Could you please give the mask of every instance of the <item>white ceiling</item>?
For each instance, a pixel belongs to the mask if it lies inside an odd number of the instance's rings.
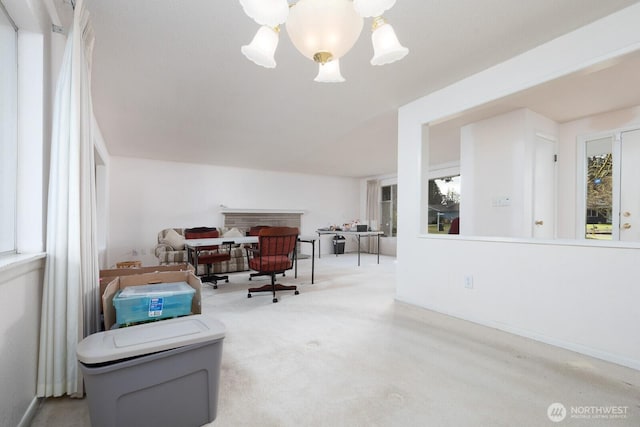
[[[362,177],[397,172],[397,107],[629,5],[638,0],[400,0],[385,16],[410,52],[403,61],[377,68],[368,64],[372,55],[367,20],[364,31],[353,49],[340,62],[347,83],[327,84],[313,82],[318,67],[296,51],[283,29],[276,55],[277,69],[263,69],[245,59],[239,48],[250,41],[258,26],[244,14],[237,0],[85,0],[91,14],[96,36],[92,76],[94,110],[111,155],[306,173]]]

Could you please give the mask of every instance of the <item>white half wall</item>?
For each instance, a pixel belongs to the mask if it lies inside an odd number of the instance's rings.
[[[638,276],[637,248],[620,244],[581,246],[559,241],[541,242],[455,236],[426,236],[420,232],[422,184],[430,155],[422,150],[422,126],[470,109],[601,62],[640,49],[640,33],[636,25],[640,18],[640,4],[636,4],[404,106],[399,110],[398,157],[399,217],[397,298],[407,302],[595,356],[640,370],[640,339],[637,333],[640,316],[637,306],[640,289],[631,279]],[[473,289],[464,288],[466,276],[473,277]],[[594,268],[594,266],[615,266],[615,268]]]
[[[109,188],[108,265],[113,265],[118,261],[138,259],[145,265],[157,265],[152,249],[157,242],[157,234],[161,229],[174,227],[223,226],[222,206],[237,209],[282,209],[303,210],[301,234],[315,234],[315,229],[334,224],[341,224],[359,218],[359,179],[345,178],[277,172],[119,157],[111,156],[109,164]],[[323,253],[328,253],[333,249],[330,236],[323,236],[321,247]],[[302,245],[301,250],[311,253],[309,245]]]
[[[16,426],[25,418],[29,418],[32,414],[36,397],[36,389],[42,293],[42,286],[44,270],[44,256],[25,256],[25,261],[13,264],[10,268],[0,268],[0,292],[2,296],[0,300],[0,352],[0,377],[1,381],[0,392],[0,426]]]
[[[597,246],[581,246],[569,243],[538,243],[510,241],[494,241],[458,238],[419,238],[415,240],[417,250],[409,254],[403,254],[398,271],[412,269],[412,281],[408,286],[404,277],[398,280],[397,299],[460,318],[476,322],[634,368],[640,370],[640,336],[637,332],[637,326],[640,322],[640,312],[635,307],[640,299],[640,290],[636,278],[640,276],[640,265],[637,261],[638,249]],[[624,268],[607,268],[607,263],[615,259],[615,265]],[[472,289],[464,287],[467,277],[472,281]],[[419,266],[419,274],[410,266]]]

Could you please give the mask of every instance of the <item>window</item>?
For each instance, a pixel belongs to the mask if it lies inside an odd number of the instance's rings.
[[[591,140],[586,143],[586,220],[585,237],[589,239],[612,240],[613,193],[613,163],[612,159],[613,149],[613,138],[604,138],[597,140]]]
[[[394,185],[381,186],[381,231],[383,231],[387,237],[395,237],[397,234],[397,184],[392,184]]]
[[[0,56],[2,63],[0,70],[0,253],[11,252],[16,250],[16,199],[17,177],[17,45],[17,29],[0,2]]]
[[[453,220],[459,218],[460,204],[460,175],[456,175],[430,179],[428,183],[429,188],[428,213],[428,233],[439,234],[448,234]]]

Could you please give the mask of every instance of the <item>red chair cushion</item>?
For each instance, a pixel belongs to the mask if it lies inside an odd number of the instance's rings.
[[[263,272],[276,272],[286,270],[292,268],[292,260],[288,256],[284,255],[274,255],[270,256],[266,256],[258,257],[254,258],[249,261],[249,265],[252,270]]]
[[[212,238],[216,238],[220,237],[219,232],[217,229],[204,231],[200,230],[193,231],[193,229],[185,229],[184,234],[186,239],[199,239]],[[217,250],[219,245],[212,245],[210,246],[203,246],[198,249],[202,250]],[[205,262],[199,262],[199,264],[204,264]],[[200,261],[200,256],[198,260]]]
[[[221,262],[228,261],[231,259],[230,255],[227,253],[216,253],[212,254],[203,254],[198,256],[198,264],[208,264]]]

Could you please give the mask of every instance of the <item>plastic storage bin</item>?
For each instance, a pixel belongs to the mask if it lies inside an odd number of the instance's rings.
[[[77,355],[84,378],[92,427],[140,426],[175,427],[202,426],[216,419],[220,369],[225,326],[220,322],[203,314],[185,317],[101,332],[89,336],[78,344]]]
[[[174,282],[172,283],[164,283],[126,287],[113,298],[113,303],[116,313],[116,324],[123,325],[152,320],[156,320],[182,316],[191,314],[191,303],[196,290],[184,282]]]

